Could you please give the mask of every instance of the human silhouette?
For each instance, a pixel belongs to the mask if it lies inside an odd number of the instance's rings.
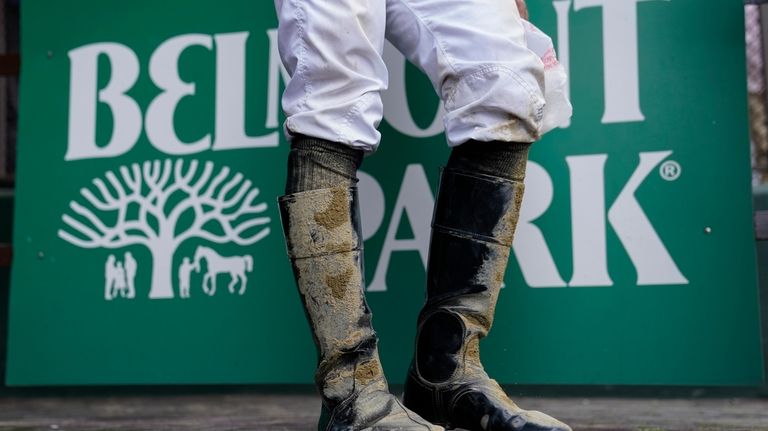
[[[115,274],[114,281],[115,279],[115,296],[126,297],[126,293],[127,287],[125,276],[125,270],[122,263],[118,261],[114,272]]]
[[[135,297],[135,286],[134,282],[137,269],[137,263],[130,251],[129,251],[124,254],[125,270],[126,281],[127,287],[126,298],[131,299]]]
[[[197,266],[191,262],[189,257],[184,257],[182,262],[178,269],[179,285],[179,292],[181,298],[190,298],[190,284],[191,272],[197,268]]]
[[[106,260],[105,269],[105,283],[104,294],[105,300],[112,300],[114,297],[113,290],[115,282],[115,264],[116,258],[114,254],[110,254]]]

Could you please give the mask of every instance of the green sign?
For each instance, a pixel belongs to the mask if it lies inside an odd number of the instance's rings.
[[[282,240],[276,201],[283,187],[288,146],[282,135],[279,99],[286,77],[277,56],[276,21],[271,2],[228,0],[216,5],[186,0],[120,2],[28,0],[23,3],[21,115],[7,380],[10,385],[205,383],[309,383],[316,358]],[[751,385],[762,380],[749,170],[742,7],[738,2],[690,0],[529,0],[533,22],[553,36],[570,76],[575,114],[570,127],[552,132],[534,146],[518,233],[492,333],[482,346],[487,369],[503,383],[594,384]],[[385,53],[391,76],[380,152],[365,160],[360,176],[369,298],[381,340],[383,360],[391,382],[401,382],[410,359],[416,316],[422,301],[430,221],[438,172],[447,155],[437,99],[426,79],[389,46]]]

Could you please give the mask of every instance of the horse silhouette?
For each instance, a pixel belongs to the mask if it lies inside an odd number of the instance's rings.
[[[245,293],[247,282],[246,272],[251,272],[253,269],[253,258],[249,255],[225,257],[221,256],[211,248],[201,246],[197,246],[194,256],[194,265],[199,272],[201,259],[205,259],[207,263],[207,271],[203,277],[202,286],[203,291],[210,296],[214,295],[216,291],[216,276],[222,273],[229,274],[231,278],[228,288],[230,293],[235,293],[235,286],[240,279],[241,285],[239,291],[240,296]]]

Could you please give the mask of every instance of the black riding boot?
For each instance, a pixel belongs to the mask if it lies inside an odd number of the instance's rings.
[[[339,186],[290,194],[279,199],[286,242],[294,273],[318,351],[319,363],[315,377],[323,402],[321,419],[317,429],[321,431],[371,431],[376,430],[439,431],[443,428],[432,425],[404,407],[399,400],[390,394],[380,365],[377,347],[378,339],[371,325],[371,314],[364,297],[362,240],[356,187]]]
[[[434,216],[427,275],[427,297],[425,305],[419,316],[416,350],[406,382],[404,404],[431,422],[450,428],[461,428],[473,431],[571,431],[568,426],[540,412],[522,410],[510,400],[499,385],[486,374],[480,362],[479,340],[487,335],[491,327],[497,298],[503,280],[516,225],[524,187],[522,181],[526,151],[520,158],[522,165],[518,181],[490,175],[447,168],[443,171]],[[468,148],[466,154],[476,150]]]

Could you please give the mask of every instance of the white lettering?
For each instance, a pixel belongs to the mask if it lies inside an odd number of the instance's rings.
[[[135,53],[128,47],[115,43],[96,43],[73,49],[68,54],[71,62],[70,75],[69,123],[68,136],[68,145],[65,157],[66,161],[99,157],[115,157],[123,154],[130,150],[139,138],[142,126],[142,113],[137,103],[125,93],[136,83],[139,76],[139,61]],[[97,101],[109,105],[113,120],[113,131],[110,141],[104,146],[98,146],[96,140],[96,123]],[[107,86],[98,90],[98,60],[101,55],[105,55],[110,63],[111,76]]]
[[[384,217],[385,207],[385,198],[383,190],[376,179],[370,175],[362,171],[358,171],[358,183],[360,207],[362,223],[362,229],[363,239],[367,240],[374,236],[381,226]]]
[[[604,167],[608,156],[604,154],[593,155],[565,157],[570,173],[572,235],[573,245],[573,263],[574,271],[568,286],[576,287],[581,286],[611,286],[613,283],[608,273],[606,236],[605,207]]]
[[[525,183],[527,191],[521,209],[514,242],[513,250],[526,282],[530,287],[565,287],[566,283],[560,275],[541,230],[533,222],[547,211],[552,202],[554,194],[553,183],[548,173],[536,162],[528,161]]]
[[[277,33],[276,29],[267,30],[269,41],[269,54],[268,65],[269,69],[268,82],[267,113],[266,128],[275,128],[279,127],[278,121],[280,108],[280,98],[281,94],[280,87],[280,83],[281,77],[283,83],[289,82],[290,76],[283,64],[279,53],[279,49]]]
[[[189,34],[171,38],[159,46],[150,59],[149,72],[153,81],[162,91],[151,103],[147,109],[145,122],[146,132],[150,142],[159,150],[167,154],[178,155],[192,154],[209,149],[211,145],[211,135],[207,134],[196,142],[190,143],[182,142],[177,136],[174,126],[174,116],[176,108],[182,98],[194,95],[196,87],[194,83],[187,83],[179,77],[178,62],[181,53],[191,46],[201,46],[211,50],[213,46],[213,40],[211,36],[202,34]]]
[[[608,212],[608,219],[637,270],[638,280],[638,285],[681,284],[687,284],[688,280],[683,276],[636,199],[634,193],[650,173],[661,162],[670,155],[673,151],[641,152],[639,165],[622,190]]]
[[[377,292],[387,291],[386,280],[391,254],[396,251],[417,250],[426,269],[430,234],[430,225],[434,203],[434,199],[423,166],[419,164],[412,164],[407,166],[403,180],[393,211],[372,283],[368,286],[368,291]],[[414,235],[414,239],[397,239],[396,236],[403,214],[407,216]]]
[[[596,7],[602,7],[605,93],[605,110],[602,123],[611,123],[643,121],[645,118],[641,111],[639,97],[638,37],[637,22],[637,3],[644,1],[660,1],[658,0],[574,0],[574,10],[578,11],[585,8]]]
[[[216,130],[213,150],[222,150],[267,147],[275,147],[279,145],[279,136],[277,130],[264,136],[247,136],[245,129],[245,75],[246,42],[249,36],[248,32],[233,33],[215,35],[216,49],[216,111],[215,118]]]

